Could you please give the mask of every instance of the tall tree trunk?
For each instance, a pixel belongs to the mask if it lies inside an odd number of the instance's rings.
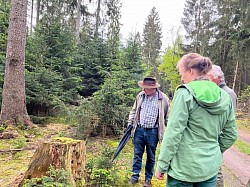
[[[0,124],[6,123],[16,125],[14,124],[20,123],[28,125],[31,125],[30,119],[27,113],[26,105],[25,90],[25,78],[24,74],[25,66],[24,68],[25,58],[26,30],[26,22],[27,8],[28,0],[12,0],[11,5],[10,19],[9,23],[7,48],[6,57],[5,73],[2,97],[2,104],[0,120]]]
[[[198,13],[198,17],[196,21],[197,21],[197,32],[196,37],[195,48],[195,52],[200,53],[200,45],[199,45],[201,29],[201,8],[202,10],[201,4],[201,0],[199,0]]]
[[[36,19],[36,23],[37,25],[39,21],[40,9],[41,7],[40,6],[41,0],[37,0],[37,14]]]
[[[79,43],[80,39],[79,32],[80,34],[80,24],[81,16],[81,12],[80,7],[81,9],[81,4],[82,0],[78,0],[77,5],[77,12],[76,23],[75,34],[77,43]]]
[[[32,34],[33,22],[33,14],[34,10],[33,12],[34,4],[34,0],[31,0],[31,12],[30,25],[30,34]]]
[[[96,21],[95,32],[94,36],[97,37],[98,35],[98,31],[100,23],[100,8],[101,0],[98,0],[97,4],[98,3],[97,7],[96,16]]]

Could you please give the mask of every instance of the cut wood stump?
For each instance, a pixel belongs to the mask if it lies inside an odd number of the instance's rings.
[[[60,137],[55,138],[49,142],[45,142],[37,149],[32,158],[27,171],[26,172],[22,181],[19,185],[19,187],[23,185],[25,179],[37,178],[41,178],[42,176],[46,176],[50,166],[51,166],[55,169],[65,169],[69,174],[70,180],[73,187],[79,186],[83,186],[84,183],[83,174],[85,167],[85,145],[84,141],[78,140],[74,140],[70,138],[65,138]]]

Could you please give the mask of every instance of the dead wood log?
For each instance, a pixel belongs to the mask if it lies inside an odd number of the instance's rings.
[[[22,151],[25,149],[9,149],[7,150],[0,150],[0,153],[10,153]]]
[[[23,185],[25,179],[38,178],[45,176],[47,171],[49,171],[49,167],[51,166],[55,169],[65,169],[69,174],[70,180],[72,184],[72,187],[79,186],[83,186],[84,183],[83,174],[85,166],[85,145],[84,141],[69,139],[71,138],[55,138],[49,142],[44,142],[36,151],[33,156],[29,165],[28,169],[25,174],[23,180],[19,185],[19,187]]]

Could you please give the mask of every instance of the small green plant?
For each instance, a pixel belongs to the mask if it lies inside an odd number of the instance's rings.
[[[36,128],[31,128],[29,129],[24,130],[26,131],[22,131],[22,133],[30,136],[42,136],[43,134],[43,132],[42,132]]]
[[[95,159],[91,158],[87,161],[86,165],[86,169],[88,173],[89,171],[91,174],[94,167],[94,160]]]
[[[44,176],[40,178],[26,179],[24,183],[23,187],[35,187],[33,186],[40,187],[70,187],[72,186],[69,179],[69,175],[67,171],[63,169],[55,169],[52,167],[51,166],[48,172],[47,171],[48,176]]]
[[[21,148],[25,145],[26,141],[26,139],[22,137],[22,138],[15,139],[13,143],[13,147],[17,149],[20,148]]]
[[[23,153],[22,152],[18,152],[14,154],[14,159],[17,160],[22,158],[23,157]]]
[[[114,150],[105,144],[102,144],[100,156],[93,158],[91,158],[87,161],[86,166],[86,182],[91,185],[105,187],[121,186],[122,181],[120,175],[119,177],[116,168],[115,170],[115,165],[111,161],[111,157],[113,156]]]
[[[5,128],[4,126],[0,126],[0,132],[2,132],[6,129]]]
[[[94,185],[96,185],[104,187],[113,187],[110,185],[113,179],[113,178],[110,171],[103,169],[94,169],[91,175],[91,179],[92,179]]]
[[[113,167],[113,163],[112,163],[110,158],[113,156],[114,150],[106,145],[104,144],[102,149],[101,152],[101,157],[98,157],[97,162],[96,160],[97,166],[97,168],[102,169],[107,169],[107,170],[112,168]]]
[[[65,135],[65,131],[59,131],[58,135],[56,136],[60,137],[64,137]]]

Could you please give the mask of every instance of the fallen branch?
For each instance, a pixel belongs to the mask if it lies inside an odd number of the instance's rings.
[[[23,151],[25,149],[11,149],[7,150],[0,150],[0,152],[4,153],[8,153],[11,152],[9,153],[14,152]]]

